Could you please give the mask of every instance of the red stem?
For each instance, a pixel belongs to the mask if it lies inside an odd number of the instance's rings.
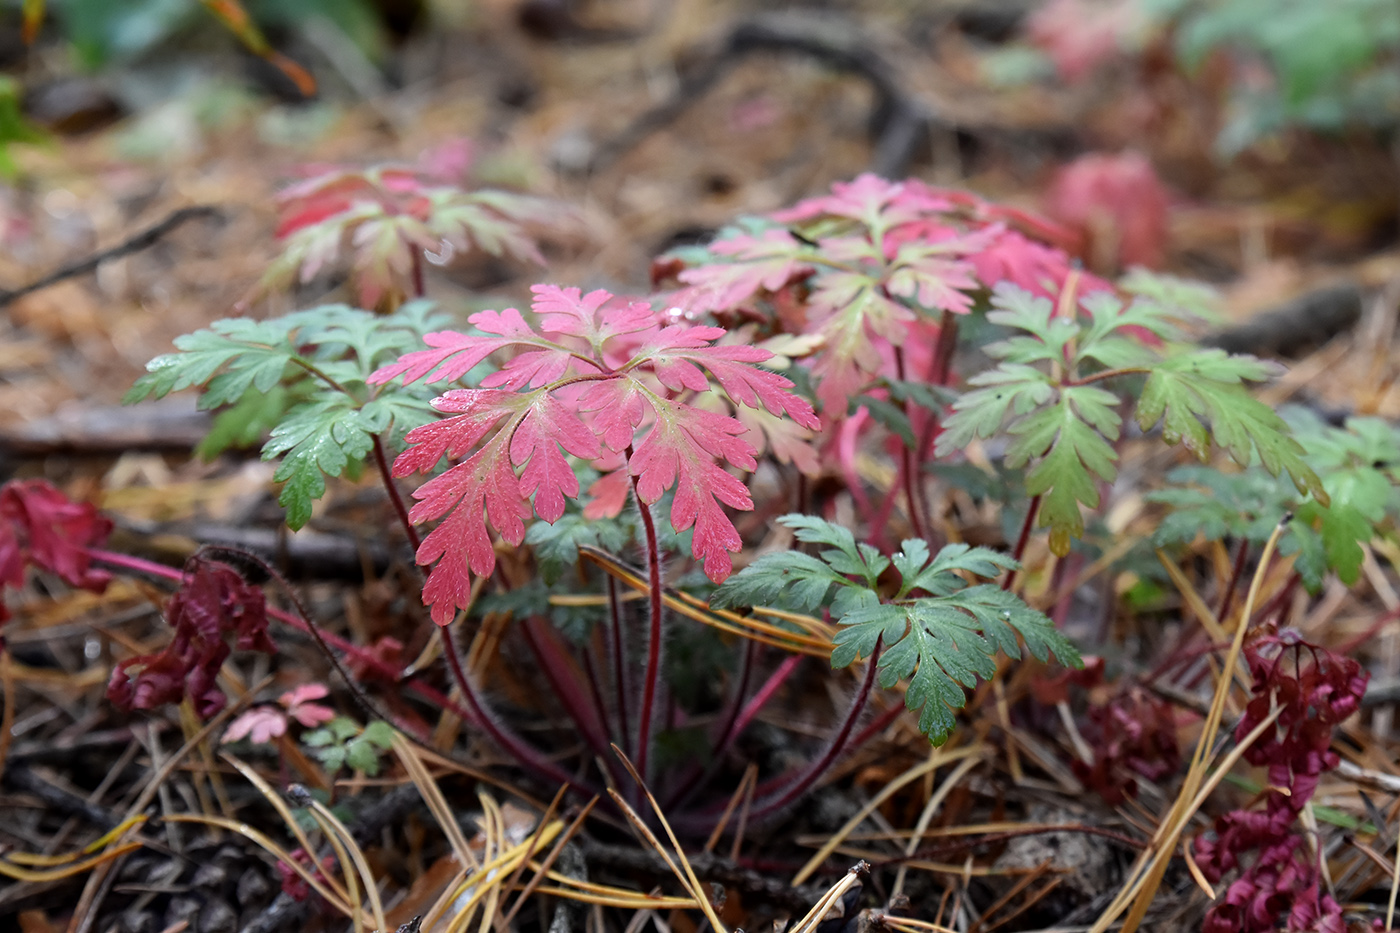
[[[716,750],[716,759],[726,753],[733,742],[771,699],[801,662],[803,655],[791,655],[785,659],[744,707],[734,721],[733,726],[723,742]]]
[[[910,522],[915,537],[926,539],[923,521],[920,514],[920,503],[916,493],[917,477],[913,453],[901,440],[901,469]],[[894,353],[897,379],[901,382],[907,381],[902,347],[894,346]],[[901,410],[912,429],[913,422],[910,413],[910,407],[906,398],[901,404]]]
[[[424,699],[467,719],[472,719],[472,714],[432,687],[421,683],[412,677],[404,678],[400,670],[384,662],[375,655],[326,630],[323,635],[326,642],[344,652],[363,667],[388,680],[401,683]],[[183,584],[184,576],[181,570],[133,556],[89,547],[86,552],[94,560],[135,572],[148,574]],[[299,631],[310,634],[306,623],[294,614],[269,606],[267,610],[269,615]]]
[[[661,584],[659,544],[654,520],[648,504],[641,498],[638,488],[638,477],[633,475],[634,493],[643,522],[646,544],[649,595],[649,629],[647,658],[639,718],[635,764],[638,772],[644,781],[649,779],[648,766],[653,714],[661,676],[661,653],[663,633],[663,594]]]
[[[1022,560],[1041,502],[1041,495],[1036,495],[1031,499],[1026,516],[1023,522],[1012,556],[1018,563]],[[1003,591],[1010,591],[1017,572],[1013,570],[1008,572],[1007,576],[1002,585]]]
[[[455,674],[460,675],[459,685],[466,680],[467,687],[462,694],[472,709],[464,708],[436,689],[411,677],[405,679],[399,669],[385,663],[373,654],[329,631],[321,632],[324,641],[345,653],[365,668],[393,682],[401,683],[406,691],[414,693],[427,702],[477,724],[523,764],[534,767],[551,779],[567,784],[579,792],[592,795],[593,790],[568,775],[533,749],[498,725],[483,706],[477,693],[463,673],[445,627],[438,630],[444,636],[444,648]],[[85,551],[92,559],[129,570],[152,575],[179,583],[183,583],[184,575],[180,570],[134,556],[88,547]],[[305,634],[312,634],[306,622],[294,614],[270,606],[266,608],[269,615]]]
[[[411,249],[413,286],[415,297],[420,298],[425,297],[425,287],[422,250],[417,248]]]
[[[606,734],[606,720],[601,717],[599,707],[588,694],[588,689],[582,682],[549,624],[539,617],[528,617],[520,627],[539,669],[546,677],[554,694],[561,700],[564,712],[575,723],[579,732],[595,752],[606,759],[610,757],[608,738]]]
[[[625,635],[616,580],[613,576],[607,574],[607,586],[611,623],[610,643],[619,726],[618,734],[625,746],[629,741],[631,733],[628,699],[629,692],[628,687],[627,669],[625,663]]]
[[[591,790],[497,721],[493,713],[485,707],[475,687],[463,669],[448,626],[439,626],[438,631],[443,643],[442,647],[461,692],[473,712],[472,718],[500,746],[519,762],[555,782],[567,785],[573,789],[585,794],[592,794]]]
[[[421,543],[420,536],[411,520],[407,509],[395,482],[384,450],[380,435],[376,434],[373,438],[373,451],[377,467],[395,511],[416,555]]]
[[[881,642],[877,641],[874,651],[868,661],[866,672],[833,740],[822,754],[783,786],[780,780],[773,783],[781,784],[771,795],[760,801],[756,801],[750,812],[750,819],[755,821],[783,809],[796,800],[824,775],[848,748],[848,740],[867,703],[876,679],[877,664],[881,651]]]

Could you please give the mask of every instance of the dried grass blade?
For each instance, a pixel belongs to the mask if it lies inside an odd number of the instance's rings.
[[[362,879],[377,929],[382,931],[387,929],[383,906],[378,891],[377,884],[364,853],[348,829],[331,810],[318,800],[311,798],[310,811],[327,829],[328,838],[340,837],[356,871]],[[350,868],[341,862],[348,881],[351,877]]]
[[[451,810],[437,785],[423,764],[415,747],[396,729],[393,740],[393,749],[446,837],[464,871],[474,871],[479,869],[480,863],[471,851],[465,836],[452,814]]]
[[[979,763],[979,759],[970,757],[960,763],[929,798],[911,835],[905,850],[905,857],[912,858],[932,818],[943,801],[972,767]],[[891,899],[901,892],[907,873],[906,867],[902,864],[898,870],[891,894]]]
[[[539,886],[565,846],[581,826],[600,798],[595,795],[580,811],[571,822],[564,832],[555,842],[542,864],[520,892],[513,906],[503,919],[502,926],[507,929],[526,901]],[[535,864],[532,860],[533,853],[542,842],[545,819],[541,818],[541,830],[536,833],[521,867]],[[521,870],[517,869],[515,876],[511,879],[510,886],[514,886]],[[556,796],[556,802],[560,801],[560,796]]]
[[[1210,753],[1218,734],[1226,702],[1232,687],[1245,636],[1274,551],[1292,515],[1285,515],[1273,531],[1262,552],[1220,674],[1215,694],[1180,792],[1169,813],[1129,874],[1130,881],[1091,927],[1091,933],[1104,933],[1125,910],[1130,910],[1122,928],[1123,933],[1135,933],[1159,886],[1177,841],[1198,804],[1193,804],[1203,783]]]
[[[163,818],[168,822],[201,824],[221,828],[248,838],[292,870],[335,909],[349,918],[353,912],[351,906],[323,884],[317,877],[320,873],[309,870],[285,850],[263,833],[237,820],[223,817],[199,814],[172,814]]]
[[[642,791],[671,843],[684,874],[677,873],[681,881],[692,893],[709,922],[714,933],[727,933],[726,929],[706,894],[703,886],[688,860],[681,845],[654,796],[632,763],[617,745],[612,745],[613,749]],[[629,806],[625,811],[636,826],[646,828]],[[648,831],[647,836],[656,845],[654,836]],[[609,793],[620,800],[616,793],[610,788]],[[657,844],[658,850],[665,856],[664,850]]]
[[[280,794],[250,766],[237,757],[227,752],[221,752],[219,757],[233,767],[261,793],[283,820],[289,831],[308,855],[316,851],[309,837],[301,827],[290,808]],[[344,887],[327,877],[339,895],[349,903],[350,898]]]
[[[951,751],[940,748],[926,761],[909,769],[891,781],[826,841],[792,879],[791,884],[795,887],[806,882],[843,843],[849,834],[862,824],[875,810],[901,788],[948,763],[962,759],[976,760],[983,752],[983,745],[978,744]]]
[[[852,887],[859,882],[860,876],[868,872],[870,868],[869,863],[862,861],[851,867],[843,877],[825,893],[804,917],[791,929],[788,933],[807,933],[821,922],[831,907]]]
[[[23,882],[52,882],[79,875],[129,852],[143,847],[144,843],[138,841],[119,845],[97,855],[59,867],[42,869],[24,868],[8,860],[0,859],[0,876]]]

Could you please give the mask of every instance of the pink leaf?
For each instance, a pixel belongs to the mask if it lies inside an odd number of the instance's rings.
[[[820,424],[809,402],[789,391],[794,383],[780,375],[751,365],[773,358],[770,351],[749,345],[708,346],[709,342],[723,336],[724,329],[711,327],[687,327],[678,325],[662,329],[638,354],[649,358],[659,380],[669,388],[705,392],[711,387],[698,366],[708,370],[734,402],[753,408],[761,407],[776,415],[786,414],[804,427],[818,429]]]
[[[655,425],[638,446],[629,464],[629,471],[638,478],[637,493],[644,502],[653,503],[672,485],[676,487],[670,523],[679,532],[694,525],[693,554],[704,563],[707,575],[717,583],[726,578],[732,569],[731,554],[739,550],[743,542],[718,503],[749,511],[754,506],[745,484],[713,463],[716,455],[745,470],[755,469],[754,450],[742,437],[747,429],[736,419],[677,403],[658,400]]]
[[[544,394],[531,408],[515,430],[510,447],[511,460],[516,466],[525,465],[520,481],[520,492],[527,497],[535,493],[535,513],[551,524],[563,515],[565,507],[564,497],[577,498],[580,485],[572,468],[560,452],[560,447],[577,457],[591,460],[600,454],[598,439],[575,414],[550,395]]]
[[[502,431],[470,458],[415,490],[414,497],[420,500],[410,511],[410,519],[416,523],[449,515],[422,541],[417,554],[418,563],[426,565],[437,562],[424,589],[424,602],[433,606],[433,620],[441,625],[451,620],[452,606],[467,607],[470,584],[467,568],[479,575],[491,574],[495,564],[495,554],[486,525],[487,519],[506,541],[518,545],[524,538],[524,521],[531,513],[507,454],[508,432]],[[444,595],[451,595],[451,602],[441,602]]]
[[[534,296],[532,309],[541,316],[541,331],[597,341],[619,335],[646,330],[656,325],[656,319],[650,304],[642,301],[618,304],[612,294],[603,290],[596,290],[584,296],[579,288],[561,288],[553,285],[537,284],[531,290]]]
[[[677,303],[693,311],[726,310],[746,303],[762,290],[776,292],[790,282],[811,275],[812,267],[803,260],[803,245],[787,230],[775,228],[766,230],[757,236],[743,234],[711,244],[710,251],[720,256],[733,256],[733,262],[702,266],[682,271],[678,278],[689,287],[676,296]]]
[[[642,422],[650,405],[639,386],[633,379],[625,378],[596,382],[586,387],[579,397],[580,410],[594,412],[594,427],[610,450],[620,452],[633,444],[636,429]]]
[[[848,218],[886,229],[917,218],[922,213],[943,210],[949,206],[947,201],[935,195],[925,186],[890,181],[866,172],[851,182],[833,183],[831,194],[803,201],[792,208],[774,213],[773,218],[781,223],[794,223],[829,215]]]
[[[255,744],[266,744],[286,733],[287,725],[286,715],[282,711],[270,706],[258,706],[246,711],[234,719],[225,731],[220,744],[230,744],[246,737]]]
[[[584,510],[584,517],[590,520],[617,517],[625,506],[631,488],[630,473],[624,468],[606,473],[593,483],[587,491],[590,499]]]
[[[487,389],[453,389],[433,401],[433,407],[442,412],[458,413],[458,417],[428,423],[412,430],[404,437],[408,448],[395,459],[392,472],[397,478],[430,470],[445,456],[456,460],[467,454],[491,432],[502,418],[518,414],[528,401],[515,392]]]
[[[485,337],[452,331],[433,332],[425,335],[424,341],[432,349],[409,352],[394,363],[381,367],[369,376],[367,381],[372,384],[384,384],[402,375],[406,385],[427,377],[429,382],[450,381],[461,378],[493,352],[514,345],[546,342],[532,331],[516,308],[508,308],[502,311],[487,310],[473,315],[468,320],[477,328],[492,336]]]

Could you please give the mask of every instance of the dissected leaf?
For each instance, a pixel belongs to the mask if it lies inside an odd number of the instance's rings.
[[[818,557],[798,551],[766,553],[722,583],[709,600],[713,608],[781,604],[809,613],[826,604],[834,587],[837,593],[829,606],[832,618],[842,626],[836,637],[831,658],[833,667],[845,667],[885,646],[877,661],[881,686],[888,688],[907,679],[906,707],[920,712],[919,727],[936,745],[944,741],[954,725],[953,711],[965,705],[964,689],[996,673],[995,651],[1019,655],[1018,634],[1035,657],[1044,661],[1052,651],[1062,664],[1082,666],[1078,653],[1043,614],[1027,606],[1019,597],[994,585],[969,586],[968,576],[986,577],[1019,567],[1015,559],[988,549],[951,544],[932,557],[925,540],[907,539],[892,560],[865,544],[858,545],[850,531],[814,516],[786,515],[779,521],[794,530],[799,541],[831,546]],[[882,599],[878,579],[891,565],[901,578],[892,599]]]
[[[490,530],[519,545],[531,512],[549,522],[560,520],[581,489],[568,455],[610,471],[593,486],[606,514],[616,514],[625,500],[629,476],[642,503],[655,506],[668,494],[671,529],[690,532],[690,549],[715,583],[728,576],[741,541],[723,506],[748,510],[754,506],[744,483],[720,464],[751,471],[757,467],[749,426],[731,415],[677,400],[683,393],[792,420],[808,431],[820,426],[810,403],[793,393],[790,380],[755,365],[771,358],[768,351],[745,345],[713,345],[725,332],[721,328],[662,324],[646,302],[619,302],[607,292],[535,286],[532,309],[537,327],[516,310],[480,312],[471,321],[485,336],[447,332],[428,335],[432,349],[413,351],[370,375],[370,384],[460,378],[492,353],[513,347],[518,353],[477,389],[452,389],[432,404],[450,417],[415,428],[405,437],[409,447],[393,464],[397,477],[433,469],[443,458],[462,461],[416,490],[412,521],[443,520],[423,541],[417,560],[434,566],[423,594],[436,622],[446,624],[456,607],[469,605],[471,575],[489,574],[496,564]],[[629,358],[618,363],[622,341]],[[625,472],[614,469],[619,459],[626,459]]]

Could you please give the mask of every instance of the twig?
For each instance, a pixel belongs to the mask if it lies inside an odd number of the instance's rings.
[[[875,105],[871,123],[877,139],[870,170],[885,177],[901,177],[936,118],[929,107],[906,91],[898,72],[850,20],[795,11],[759,15],[735,24],[717,52],[682,80],[674,95],[637,118],[630,126],[598,147],[588,167],[595,172],[605,169],[653,133],[672,123],[721,79],[735,62],[755,52],[786,52],[807,55],[833,67],[863,76],[875,90]]]
[[[60,268],[39,279],[13,290],[0,291],[0,308],[4,308],[19,298],[65,280],[79,276],[95,270],[104,262],[138,252],[154,245],[171,232],[190,220],[205,217],[220,217],[222,213],[220,209],[212,205],[197,205],[178,209],[159,222],[112,247]]]

